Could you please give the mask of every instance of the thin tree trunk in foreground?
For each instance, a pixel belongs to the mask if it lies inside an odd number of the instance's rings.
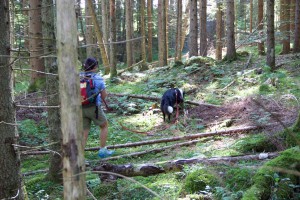
[[[77,59],[77,27],[76,23],[75,10],[74,6],[69,6],[74,4],[74,0],[59,0],[56,5],[57,11],[57,54],[59,78],[59,91],[61,103],[61,128],[63,136],[62,153],[63,151],[63,172],[64,200],[71,200],[75,199],[86,200],[86,192],[84,156],[83,152],[84,152],[82,140],[83,136],[82,116],[79,82],[79,77],[76,69]]]
[[[251,155],[233,156],[218,157],[208,158],[201,158],[183,159],[179,160],[167,161],[162,163],[144,164],[135,164],[115,165],[107,163],[102,163],[98,166],[96,166],[93,170],[94,173],[99,173],[99,175],[102,180],[109,176],[105,174],[101,174],[101,171],[107,172],[111,172],[129,177],[139,176],[143,176],[145,177],[162,173],[172,172],[177,171],[181,171],[185,165],[189,165],[197,163],[213,164],[222,162],[236,162],[244,160],[261,160],[273,158],[278,156],[280,154],[277,152],[271,152],[269,153],[264,153]]]

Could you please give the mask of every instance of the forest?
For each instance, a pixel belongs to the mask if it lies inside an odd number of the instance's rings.
[[[300,0],[151,0],[0,0],[0,9],[0,141],[0,200],[16,199],[45,200],[49,199],[112,200],[178,200],[263,200],[300,199]],[[90,58],[97,60],[93,64],[95,74],[105,83],[107,97],[103,99],[99,109],[107,119],[107,137],[104,133],[105,126],[92,123],[87,131],[83,115],[87,111],[82,102],[81,83],[82,74],[87,74],[87,63]],[[164,101],[163,93],[172,88],[180,88],[183,92],[183,103],[175,103],[172,114],[164,120],[162,105]],[[99,156],[102,148],[113,154],[107,157]]]

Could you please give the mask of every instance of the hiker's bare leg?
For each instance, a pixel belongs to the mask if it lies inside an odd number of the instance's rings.
[[[100,128],[100,147],[102,148],[106,146],[107,137],[108,133],[108,123],[107,121],[101,125]]]
[[[83,138],[84,136],[83,141],[83,147],[85,147],[87,142],[88,136],[90,129],[87,129],[83,130]]]

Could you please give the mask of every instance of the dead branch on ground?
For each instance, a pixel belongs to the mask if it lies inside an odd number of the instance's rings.
[[[124,175],[128,177],[141,176],[145,177],[162,173],[172,172],[177,171],[181,171],[185,165],[189,165],[199,163],[209,164],[228,163],[232,163],[244,160],[261,160],[270,159],[278,156],[280,154],[277,152],[271,152],[269,153],[263,153],[251,155],[231,156],[220,157],[204,158],[200,158],[182,159],[156,163],[140,164],[134,164],[116,165],[108,163],[101,163],[97,166],[93,168],[93,171],[102,171],[111,172]],[[99,174],[100,178],[103,179],[103,175]]]

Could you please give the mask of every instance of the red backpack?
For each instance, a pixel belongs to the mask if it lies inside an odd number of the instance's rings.
[[[80,79],[81,98],[81,102],[83,106],[84,105],[95,104],[96,103],[96,99],[99,93],[96,91],[93,79],[89,77],[84,77]]]

